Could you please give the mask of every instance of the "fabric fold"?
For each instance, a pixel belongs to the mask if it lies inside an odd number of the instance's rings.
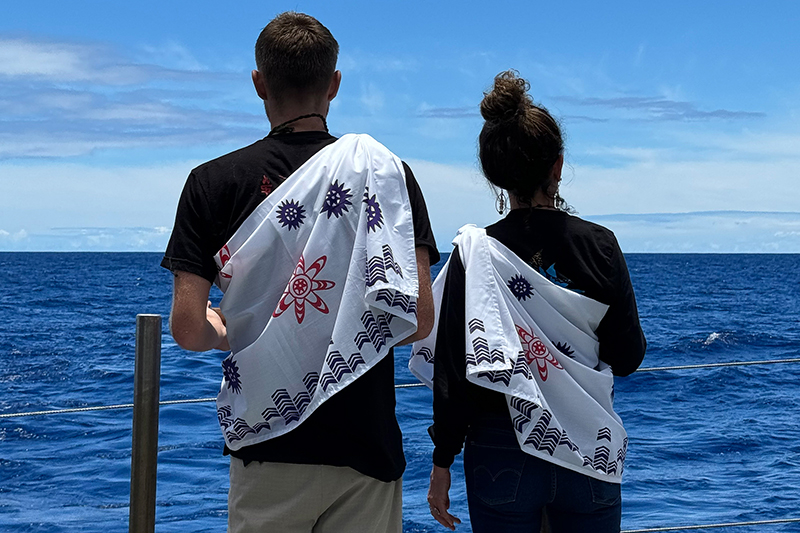
[[[412,217],[401,160],[370,136],[349,134],[324,148],[298,169],[257,207],[215,257],[219,269],[217,283],[224,293],[220,307],[227,320],[228,339],[233,352],[222,362],[223,378],[216,405],[219,421],[228,448],[235,450],[282,435],[303,422],[316,408],[378,363],[395,344],[417,330],[416,307],[418,288]]]
[[[465,268],[465,322],[467,380],[479,386],[504,394],[520,448],[527,453],[594,478],[620,483],[627,447],[627,435],[620,419],[613,409],[613,377],[610,367],[598,359],[599,345],[594,332],[608,309],[606,305],[554,284],[481,229],[469,224],[461,228],[453,243],[457,246]],[[440,307],[449,262],[439,274],[433,285],[436,320],[432,335],[414,344],[409,369],[427,386],[432,387],[436,340]]]

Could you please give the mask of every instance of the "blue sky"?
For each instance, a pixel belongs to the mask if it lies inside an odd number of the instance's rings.
[[[236,2],[233,8],[218,2],[31,2],[6,3],[0,23],[0,250],[51,249],[161,250],[166,243],[180,189],[191,167],[263,137],[270,127],[249,81],[255,39],[263,26],[281,10],[298,10],[314,15],[329,27],[339,42],[343,83],[328,120],[333,133],[368,132],[409,162],[423,187],[441,249],[462,223],[487,224],[497,218],[493,198],[476,170],[476,140],[481,124],[477,106],[495,74],[513,67],[531,81],[533,96],[562,121],[568,146],[563,194],[581,215],[614,228],[625,251],[758,251],[756,244],[777,238],[775,250],[800,252],[800,216],[762,216],[750,241],[741,242],[737,224],[709,225],[696,215],[664,219],[649,214],[727,211],[770,212],[800,212],[800,73],[796,59],[800,54],[800,4],[789,2],[349,2]],[[646,237],[641,227],[619,213],[651,221]]]

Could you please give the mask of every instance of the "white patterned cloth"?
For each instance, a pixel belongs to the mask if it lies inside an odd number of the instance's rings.
[[[235,450],[284,434],[303,422],[316,408],[378,363],[395,344],[417,330],[416,303],[418,288],[412,216],[401,160],[370,136],[348,134],[318,152],[288,178],[254,210],[215,258],[220,271],[216,282],[225,293],[220,306],[227,321],[227,333],[232,352],[222,363],[224,376],[217,400],[218,417],[227,446]]]
[[[594,332],[608,309],[606,305],[555,284],[537,272],[497,240],[487,236],[485,230],[469,225],[462,227],[452,244],[457,245],[465,270],[465,297],[466,377],[469,382],[504,394],[520,446],[523,451],[547,461],[601,480],[620,483],[627,446],[627,435],[618,416],[613,410],[613,377],[610,367],[598,359],[599,345]],[[432,285],[437,319],[431,336],[414,344],[409,368],[425,384],[432,388],[437,326],[449,261]]]

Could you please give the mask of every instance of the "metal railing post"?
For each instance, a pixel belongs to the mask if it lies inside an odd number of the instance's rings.
[[[140,314],[136,318],[136,333],[133,418],[132,438],[131,475],[129,533],[153,533],[155,528],[155,514],[160,381],[162,315]]]

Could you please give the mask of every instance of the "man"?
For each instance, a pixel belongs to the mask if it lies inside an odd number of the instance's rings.
[[[325,26],[309,15],[289,12],[277,16],[264,28],[256,43],[256,67],[251,78],[272,127],[270,134],[256,143],[199,166],[191,172],[179,201],[175,225],[162,265],[174,273],[174,291],[170,327],[177,344],[190,351],[229,350],[225,316],[208,302],[209,291],[220,270],[214,258],[266,197],[281,194],[280,184],[313,157],[338,139],[328,134],[326,120],[330,103],[338,92],[342,74],[335,69],[339,45]],[[315,409],[305,420],[279,435],[237,449],[228,441],[224,452],[231,455],[231,486],[229,496],[229,531],[340,532],[399,532],[402,528],[402,474],[405,467],[400,430],[395,415],[393,356],[390,349],[387,356]],[[408,166],[402,163],[413,225],[412,263],[415,258],[420,292],[416,303],[417,331],[400,343],[406,344],[428,335],[433,322],[429,267],[439,259],[422,194]],[[298,338],[314,332],[301,327],[303,318],[319,312],[307,305],[296,317]],[[303,220],[294,213],[294,218],[281,221],[289,233]],[[285,293],[275,317],[287,308]],[[290,356],[300,360],[309,354],[295,353]],[[247,433],[257,432],[245,424]]]

